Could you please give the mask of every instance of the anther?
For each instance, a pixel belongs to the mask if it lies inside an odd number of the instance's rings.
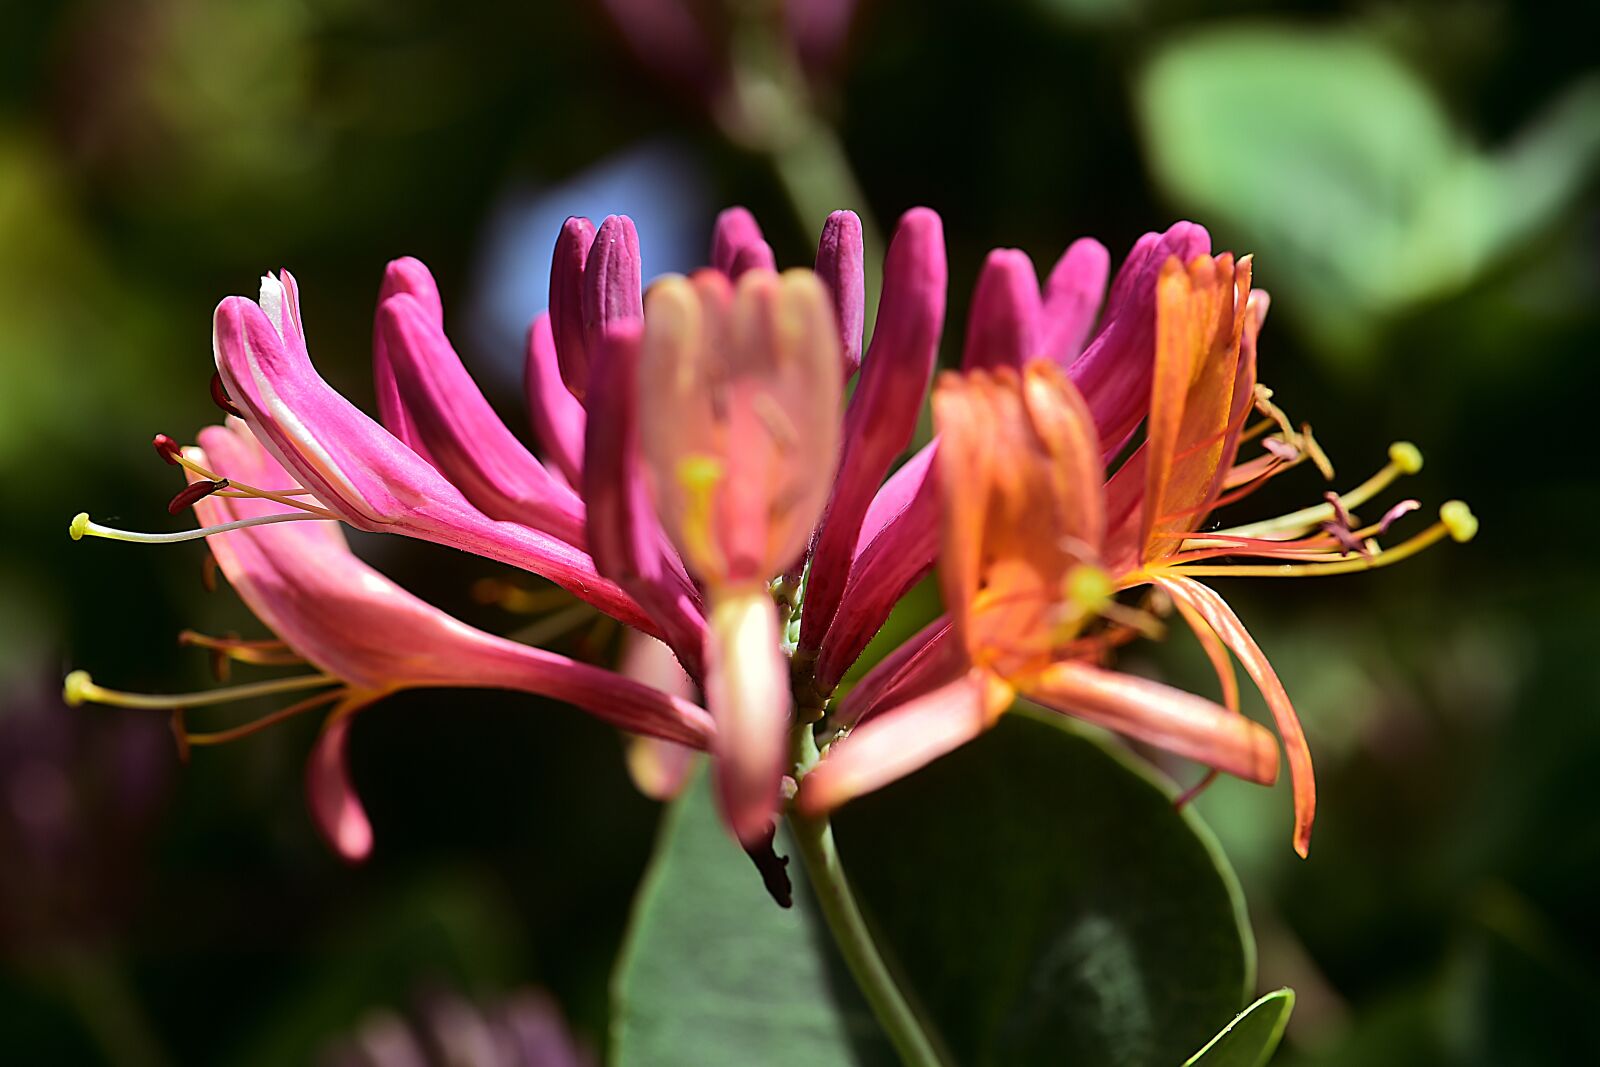
[[[1405,441],[1392,443],[1387,454],[1390,460],[1402,474],[1413,475],[1419,472],[1423,466],[1423,456],[1419,448],[1411,442]]]
[[[217,406],[227,413],[243,419],[245,415],[231,400],[227,393],[219,371],[213,374],[210,383],[210,390],[212,399]]]
[[[226,478],[212,481],[197,481],[186,486],[175,495],[166,507],[170,514],[176,515],[213,493],[227,488],[229,484]]]
[[[1459,543],[1464,543],[1472,540],[1478,531],[1479,523],[1467,504],[1460,500],[1450,500],[1440,507],[1440,519],[1452,539]]]
[[[167,435],[158,433],[154,437],[152,443],[156,452],[167,464],[175,466],[179,465],[179,457],[182,452],[182,448],[174,439]]]
[[[1395,505],[1388,510],[1381,519],[1377,527],[1377,534],[1381,536],[1386,533],[1390,526],[1401,517],[1411,511],[1420,509],[1421,505],[1420,501],[1413,499],[1407,499]]]

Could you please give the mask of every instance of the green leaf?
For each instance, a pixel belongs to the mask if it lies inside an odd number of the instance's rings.
[[[1293,989],[1283,988],[1263,996],[1238,1016],[1203,1048],[1185,1063],[1185,1067],[1265,1067],[1280,1042],[1295,1002]]]
[[[1155,176],[1183,208],[1221,225],[1262,258],[1264,285],[1290,296],[1288,308],[1311,325],[1314,339],[1338,347],[1359,347],[1383,316],[1461,288],[1560,213],[1600,156],[1600,87],[1582,82],[1501,153],[1483,153],[1456,127],[1431,89],[1405,64],[1359,31],[1226,25],[1178,39],[1155,55],[1140,73],[1138,100],[1146,146]]]
[[[990,733],[890,788],[857,801],[834,819],[840,850],[859,897],[958,1064],[1080,1063],[1108,1067],[1180,1063],[1242,1007],[1253,984],[1254,951],[1237,882],[1209,832],[1191,810],[1174,810],[1170,785],[1160,783],[1142,762],[1066,726],[1058,716],[1044,722],[1013,711]]]
[[[767,895],[756,869],[729,837],[713,810],[707,776],[702,766],[665,817],[654,857],[639,895],[613,982],[612,1062],[620,1067],[710,1067],[721,1064],[760,1064],[764,1067],[894,1063],[874,1020],[829,947],[828,935],[814,911],[797,858],[790,866],[797,906],[784,911]],[[778,854],[794,854],[785,834],[776,843]]]

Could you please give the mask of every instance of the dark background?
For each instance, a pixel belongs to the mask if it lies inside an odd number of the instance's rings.
[[[11,5],[0,42],[0,891],[0,1047],[23,1062],[273,1063],[305,1061],[380,1007],[405,1008],[450,991],[486,1004],[522,986],[547,988],[584,1039],[603,1047],[607,979],[659,810],[630,786],[613,733],[578,713],[493,693],[417,693],[394,698],[359,720],[352,758],[379,840],[371,862],[350,870],[323,849],[302,809],[300,767],[316,726],[305,720],[179,763],[160,715],[60,705],[60,676],[78,666],[115,687],[164,693],[211,685],[204,656],[174,646],[181,628],[261,634],[229,590],[203,592],[200,549],[68,541],[70,516],[163,530],[174,477],[148,450],[152,432],[187,437],[217,414],[208,397],[210,309],[279,265],[297,273],[314,357],[332,382],[371,411],[369,323],[384,262],[411,253],[433,267],[462,354],[520,432],[520,329],[542,307],[548,252],[566,213],[637,216],[649,274],[696,265],[719,206],[754,209],[783,263],[809,264],[821,216],[799,219],[761,138],[731,137],[715,69],[633,50],[604,10],[576,4],[132,0]],[[1223,782],[1200,802],[1244,877],[1261,945],[1263,989],[1291,983],[1301,994],[1286,1059],[1326,1064],[1580,1062],[1600,991],[1595,900],[1600,844],[1592,790],[1600,744],[1594,421],[1600,282],[1594,37],[1569,24],[1566,4],[1191,4],[1158,0],[883,1],[862,6],[837,50],[809,65],[815,110],[835,128],[866,202],[880,228],[917,203],[942,212],[951,249],[951,310],[943,358],[958,355],[966,297],[988,247],[1021,246],[1044,271],[1072,238],[1097,235],[1119,258],[1139,233],[1191,216],[1211,227],[1217,247],[1256,252],[1256,281],[1276,294],[1261,370],[1294,417],[1311,420],[1351,486],[1380,465],[1389,440],[1416,440],[1428,464],[1404,491],[1429,502],[1466,497],[1484,524],[1480,538],[1374,575],[1222,587],[1276,663],[1306,722],[1322,785],[1316,847],[1305,863],[1289,850],[1289,796]],[[487,565],[410,541],[360,538],[357,549],[418,593],[498,633],[528,622],[472,595]],[[1132,652],[1127,663],[1209,691],[1198,652],[1179,642]],[[1272,490],[1239,521],[1318,499],[1314,478]],[[1311,73],[1297,48],[1331,56],[1332,82],[1285,90]],[[1234,40],[1264,40],[1245,63],[1226,51]],[[1294,30],[1250,39],[1242,25]]]

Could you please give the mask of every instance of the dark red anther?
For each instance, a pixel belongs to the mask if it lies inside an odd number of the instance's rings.
[[[181,453],[181,446],[173,439],[167,435],[158,433],[154,437],[152,443],[157,454],[168,464],[174,466],[178,465],[178,457]]]
[[[214,372],[210,384],[211,396],[216,405],[227,413],[243,419],[245,415],[228,397],[220,372]]]
[[[792,885],[786,869],[789,861],[787,857],[777,857],[774,847],[776,828],[775,824],[760,842],[754,845],[746,846],[745,850],[761,875],[764,886],[774,901],[781,907],[787,909],[793,906]]]
[[[168,510],[170,514],[176,515],[213,493],[227,488],[229,484],[226,478],[213,481],[200,481],[189,484],[175,495],[169,503]]]

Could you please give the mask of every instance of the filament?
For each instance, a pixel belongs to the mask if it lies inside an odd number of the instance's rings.
[[[169,533],[150,533],[120,530],[93,522],[86,513],[79,513],[71,522],[69,532],[73,540],[81,540],[85,535],[129,542],[162,544],[184,542],[234,530],[287,521],[338,521],[331,513],[322,515],[297,512],[293,513],[280,513],[232,521],[214,526]]]
[[[258,665],[291,665],[305,663],[304,659],[293,652],[288,645],[280,641],[254,641],[235,638],[221,638],[213,637],[190,630],[180,632],[178,639],[181,645],[206,649],[236,661]]]
[[[294,704],[235,727],[208,733],[190,733],[184,730],[183,739],[188,745],[218,745],[252,735],[297,715],[325,705],[345,695],[345,689],[335,689],[314,695]]]
[[[1178,573],[1196,577],[1223,577],[1230,576],[1281,577],[1326,576],[1374,569],[1396,563],[1416,554],[1447,537],[1460,543],[1471,540],[1477,532],[1478,522],[1463,501],[1450,501],[1441,507],[1439,522],[1392,549],[1382,550],[1372,557],[1336,558],[1300,564],[1254,565],[1177,566],[1172,568]]]
[[[320,506],[295,499],[296,496],[310,495],[310,490],[299,488],[287,490],[266,490],[231,479],[225,479],[188,456],[182,451],[173,456],[178,464],[202,478],[213,481],[228,481],[227,489],[219,494],[231,497],[258,498],[270,500],[328,518],[338,518],[333,513]]]
[[[1381,492],[1403,475],[1414,474],[1422,468],[1421,452],[1409,442],[1396,442],[1389,449],[1390,461],[1374,475],[1348,493],[1341,495],[1338,500],[1348,511],[1358,507]],[[1270,538],[1274,534],[1293,534],[1334,518],[1335,510],[1332,504],[1322,503],[1271,520],[1215,531],[1213,535],[1226,535],[1257,538]]]
[[[107,689],[94,683],[88,672],[80,670],[69,673],[64,682],[63,698],[70,707],[88,703],[138,709],[167,710],[219,704],[239,700],[336,684],[339,680],[331,675],[319,674],[261,681],[188,694],[140,694]]]

